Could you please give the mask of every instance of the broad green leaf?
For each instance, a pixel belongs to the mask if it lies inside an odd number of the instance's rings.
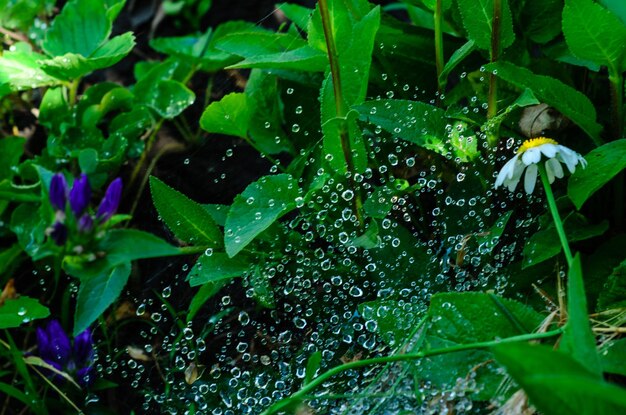
[[[209,214],[201,205],[174,189],[168,186],[153,175],[150,179],[150,185],[153,202],[160,216],[177,238],[187,243],[194,245],[205,245],[211,247],[216,247],[221,246],[222,240],[222,235],[218,227]]]
[[[257,149],[263,153],[268,154],[276,154],[286,151],[293,153],[293,147],[283,127],[284,122],[278,88],[278,81],[277,77],[265,71],[256,69],[251,71],[245,90],[246,99],[246,103],[250,110],[249,134]]]
[[[256,55],[248,57],[242,61],[231,65],[227,68],[235,69],[240,68],[260,68],[279,69],[318,72],[324,71],[327,66],[327,56],[322,52],[306,45],[297,49],[269,54]]]
[[[519,18],[521,22],[521,27],[523,27],[523,36],[528,38],[537,43],[544,44],[550,41],[556,37],[561,33],[561,14],[563,6],[563,0],[526,0],[521,8]]]
[[[551,227],[538,231],[531,236],[524,247],[524,258],[523,269],[535,265],[551,258],[559,254],[562,250],[558,235],[555,228]],[[608,222],[604,221],[594,225],[590,225],[585,217],[578,213],[574,213],[565,218],[564,222],[564,226],[568,241],[573,242],[589,239],[604,234],[607,230],[609,226]]]
[[[285,33],[276,33],[268,31],[262,31],[256,30],[227,34],[215,42],[215,47],[220,50],[227,52],[231,54],[240,56],[246,59],[252,59],[256,56],[272,55],[277,56],[306,46],[306,41],[300,37]]]
[[[93,54],[86,56],[76,53],[68,53],[48,59],[38,61],[42,69],[48,74],[56,78],[67,80],[76,79],[84,76],[96,70],[111,66],[123,59],[134,48],[134,35],[128,32],[110,40],[97,49]]]
[[[17,165],[24,151],[24,145],[26,140],[22,137],[6,137],[4,138],[0,138],[0,181],[12,178],[14,174],[13,167]]]
[[[31,27],[37,15],[43,11],[47,3],[43,0],[0,0],[0,26],[9,29],[19,29],[22,33],[27,33]]]
[[[27,185],[23,186],[17,185],[7,179],[0,181],[0,200],[5,200],[19,202],[39,202],[41,199],[41,193],[38,185]]]
[[[547,415],[575,414],[580,415],[606,415],[626,413],[626,391],[618,386],[604,382],[588,371],[576,361],[563,352],[555,351],[548,347],[518,343],[498,345],[492,349],[497,361],[504,365],[511,376],[524,390],[532,403],[538,410]]]
[[[24,323],[37,319],[48,317],[50,313],[48,308],[39,303],[36,299],[23,296],[16,299],[6,299],[2,305],[0,305],[0,329],[18,327]]]
[[[32,399],[26,395],[23,391],[9,384],[0,381],[0,393],[4,394],[5,397],[10,397],[23,403],[28,407],[32,404]]]
[[[463,20],[463,24],[467,31],[470,39],[474,41],[477,47],[484,50],[491,50],[492,27],[494,12],[494,0],[458,0],[458,6]],[[512,45],[515,39],[510,8],[506,0],[502,0],[501,20],[500,25],[500,46],[504,49]]]
[[[366,302],[359,305],[359,312],[365,321],[365,326],[368,331],[374,332],[381,336],[382,340],[390,346],[393,347],[397,346],[408,340],[407,337],[424,314],[423,308],[417,305],[407,302],[401,302],[394,300],[376,300],[374,301]]]
[[[580,254],[577,253],[571,266],[568,273],[567,294],[567,306],[568,318],[560,344],[560,348],[568,353],[576,360],[591,372],[596,374],[598,379],[602,379],[602,372],[601,365],[598,354],[596,350],[596,341],[590,325],[587,304],[587,300],[584,285],[580,258]]]
[[[252,112],[247,103],[247,96],[242,93],[232,93],[225,96],[219,101],[211,103],[204,111],[200,120],[200,126],[209,133],[218,133],[236,136],[247,139],[250,120]]]
[[[397,100],[377,100],[364,103],[354,108],[359,111],[361,120],[370,123],[387,131],[396,136],[425,148],[442,154],[446,153],[443,140],[446,134],[445,129],[447,122],[444,110],[419,101]]]
[[[248,261],[239,257],[231,258],[224,253],[213,253],[210,255],[204,254],[199,257],[196,263],[189,273],[187,279],[192,287],[208,283],[212,283],[230,279],[241,276],[249,270],[251,265]]]
[[[570,179],[568,185],[568,195],[578,210],[581,208],[588,198],[626,167],[626,139],[620,139],[603,145],[593,150],[584,157],[588,164],[585,169],[580,168],[576,170]]]
[[[190,303],[186,319],[187,322],[193,321],[194,318],[206,302],[219,292],[219,290],[225,286],[227,282],[226,280],[221,280],[214,282],[209,282],[202,285],[196,294],[195,294]]]
[[[599,135],[602,128],[596,121],[596,114],[595,107],[587,97],[580,92],[568,86],[557,79],[542,75],[536,75],[527,69],[519,67],[507,62],[496,62],[485,65],[486,70],[492,72],[502,79],[520,88],[527,88],[531,90],[537,99],[555,108],[575,123],[589,135],[595,142],[599,144]]]
[[[607,344],[600,353],[600,358],[603,371],[607,373],[619,374],[626,377],[626,339],[622,338],[623,339],[616,340]]]
[[[50,130],[60,134],[61,129],[61,125],[65,123],[68,118],[71,117],[72,112],[67,101],[64,88],[60,87],[56,87],[54,88],[48,88],[42,99],[39,110],[39,116],[38,120],[40,124],[44,126]]]
[[[228,214],[225,225],[225,248],[229,257],[233,257],[249,244],[252,240],[269,227],[282,216],[296,207],[295,199],[301,195],[296,180],[288,174],[280,174],[272,176],[266,176],[249,185],[240,195],[236,196]]]
[[[514,211],[510,211],[499,217],[493,226],[484,234],[479,234],[475,236],[476,240],[478,244],[478,249],[479,253],[484,254],[490,254],[497,245],[504,230],[513,212]]]
[[[89,327],[120,295],[130,275],[131,270],[131,266],[130,262],[121,262],[105,272],[82,280],[79,287],[74,318],[74,324],[73,335],[76,336]]]
[[[626,2],[619,0],[599,0],[598,2],[614,14],[619,17],[623,24],[626,25]]]
[[[10,50],[4,51],[0,58],[0,97],[10,92],[30,89],[34,89],[39,87],[59,84],[60,81],[50,76],[41,69],[38,61],[45,58],[45,56],[32,51],[29,45],[21,43],[14,45],[15,50]]]
[[[292,21],[300,29],[306,32],[309,21],[314,10],[297,4],[289,3],[280,3],[276,5],[277,9],[282,11],[288,19]]]
[[[598,299],[598,309],[602,311],[612,308],[626,307],[626,259],[614,268],[607,278],[603,288],[600,292]]]
[[[626,62],[624,60],[626,52],[626,25],[613,13],[591,0],[566,0],[563,12],[563,32],[570,51],[578,58],[590,60],[598,64],[607,66],[614,71],[624,71]]]
[[[523,334],[531,333],[538,327],[542,320],[542,316],[531,308],[514,300],[506,299],[492,294],[476,292],[448,293],[438,293],[432,296],[429,312],[432,322],[429,333],[438,337],[453,341],[459,344],[486,341]]]

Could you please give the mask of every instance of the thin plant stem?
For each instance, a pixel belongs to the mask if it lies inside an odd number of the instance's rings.
[[[494,64],[499,58],[500,53],[501,29],[502,4],[501,0],[494,0],[493,7],[493,14],[491,40],[490,55],[490,62]],[[498,86],[496,74],[490,73],[489,78],[488,107],[488,112],[487,116],[489,120],[496,117],[498,109],[497,106],[497,95]],[[499,123],[488,124],[490,129],[487,133],[488,143],[490,147],[494,147],[497,143],[499,135]]]
[[[503,344],[535,340],[549,338],[562,334],[564,329],[560,328],[549,332],[528,334],[509,337],[504,339],[459,345],[446,348],[439,348],[420,352],[379,357],[355,361],[340,365],[333,368],[318,376],[289,397],[282,400],[276,403],[261,413],[261,415],[271,415],[279,412],[295,402],[301,401],[315,389],[334,376],[345,371],[371,365],[399,361],[415,360],[433,356],[462,351],[476,349],[483,349]]]
[[[81,80],[80,78],[76,78],[70,83],[68,87],[69,91],[69,103],[72,107],[76,104],[77,94],[78,88]]]
[[[441,96],[444,92],[446,81],[445,79],[441,79],[441,74],[443,70],[444,64],[443,36],[442,31],[443,21],[442,0],[436,0],[436,4],[434,14],[434,24],[435,46],[436,64],[436,68],[438,87],[438,103],[441,98]]]
[[[561,218],[560,217],[556,203],[548,178],[545,166],[540,163],[538,165],[539,173],[545,192],[548,205],[562,246],[569,268],[574,260],[570,249]]]

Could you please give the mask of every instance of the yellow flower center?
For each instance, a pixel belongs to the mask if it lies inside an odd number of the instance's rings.
[[[525,141],[522,144],[518,149],[517,154],[520,154],[532,148],[540,146],[546,144],[551,144],[558,145],[558,142],[552,139],[544,137],[535,137],[537,138],[532,138]]]

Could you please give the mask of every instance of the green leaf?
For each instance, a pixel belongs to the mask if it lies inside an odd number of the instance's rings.
[[[568,318],[560,344],[560,348],[568,353],[591,372],[596,374],[598,379],[602,379],[602,372],[601,365],[598,354],[596,350],[596,341],[590,325],[588,312],[586,295],[584,287],[580,255],[577,253],[571,266],[568,273],[567,296],[568,304],[567,306]]]
[[[219,101],[211,103],[204,111],[200,120],[200,126],[206,131],[212,133],[218,133],[236,136],[247,139],[250,120],[252,114],[247,102],[247,96],[242,93],[232,93],[225,96]]]
[[[212,282],[217,282],[221,280],[226,280],[241,276],[250,269],[251,263],[239,257],[231,258],[224,253],[213,253],[210,255],[204,254],[199,257],[196,263],[189,273],[187,279],[192,287]]]
[[[576,170],[570,179],[568,185],[568,195],[578,210],[580,209],[590,196],[603,186],[626,167],[626,139],[620,139],[603,145],[593,150],[584,157],[588,164],[585,169],[580,168]]]
[[[276,5],[277,9],[282,11],[288,19],[292,21],[298,28],[306,32],[309,21],[314,10],[297,4],[287,3],[280,3]]]
[[[15,44],[15,50],[10,50],[4,51],[0,58],[0,97],[12,91],[18,91],[59,84],[60,81],[46,74],[41,68],[38,61],[45,58],[45,56],[32,51],[29,45],[25,44]]]
[[[514,211],[510,211],[502,215],[501,215],[493,226],[484,234],[475,235],[476,241],[478,244],[478,249],[479,253],[484,254],[490,254],[497,245],[504,230],[513,212]]]
[[[439,77],[440,82],[446,80],[448,75],[453,69],[473,52],[474,52],[476,48],[474,40],[469,40],[459,48],[451,55],[449,59],[444,66],[441,73]]]
[[[600,354],[600,357],[603,371],[607,373],[620,374],[618,375],[626,376],[626,339],[623,338],[609,343],[605,346]]]
[[[50,313],[48,308],[40,304],[36,299],[23,296],[16,299],[6,299],[3,305],[0,306],[0,329],[18,327],[24,323],[37,319],[48,317]]]
[[[522,22],[520,27],[524,27],[523,35],[528,38],[537,43],[544,44],[552,40],[561,33],[561,17],[563,5],[563,0],[526,0],[521,8],[519,18]]]
[[[81,281],[78,293],[74,321],[73,335],[76,336],[86,329],[118,298],[127,282],[131,271],[131,266],[130,262],[121,262],[106,272]]]
[[[570,51],[578,58],[592,61],[598,64],[607,66],[613,71],[625,71],[625,63],[626,25],[615,14],[590,0],[566,0],[563,12],[563,32]]]
[[[365,102],[361,105],[354,107],[361,114],[360,119],[383,129],[396,136],[430,150],[443,154],[447,152],[444,146],[443,139],[447,122],[444,110],[419,101],[397,100],[378,100]]]
[[[301,194],[296,181],[293,177],[287,174],[280,174],[272,176],[266,176],[249,185],[240,195],[236,196],[227,216],[225,227],[225,248],[229,257],[233,257],[249,244],[250,242],[282,216],[296,207],[295,199]]]
[[[469,38],[475,42],[477,47],[484,50],[491,50],[492,27],[494,12],[494,0],[458,0],[458,6],[463,20],[463,24],[467,31]],[[507,0],[502,0],[500,35],[500,45],[504,49],[512,45],[515,39],[515,35],[513,31],[511,12]]]
[[[538,100],[552,106],[575,123],[589,135],[599,145],[599,135],[602,128],[596,121],[596,113],[594,105],[585,95],[556,79],[547,76],[534,74],[526,68],[519,67],[507,62],[496,62],[485,65],[486,70],[492,72],[502,79],[520,88],[527,88],[531,90]]]
[[[626,3],[621,0],[599,0],[600,5],[601,4],[610,11],[614,14],[619,17],[622,23],[626,25]]]
[[[59,15],[55,18],[47,31],[42,47],[47,54],[54,56],[60,56],[69,53],[79,54],[86,57],[95,51],[108,37],[111,31],[111,21],[107,18],[105,3],[101,0],[92,0],[88,1],[72,0],[66,4]]]
[[[204,245],[212,247],[221,247],[222,235],[218,227],[210,215],[201,205],[174,189],[168,186],[153,175],[150,179],[150,186],[153,201],[158,212],[162,219],[177,238],[187,243],[194,245]]]
[[[305,377],[303,381],[303,386],[311,382],[315,377],[320,368],[322,360],[322,353],[319,351],[315,351],[317,352],[312,353],[307,362],[305,373]]]
[[[612,308],[626,307],[626,259],[614,268],[607,278],[603,288],[600,292],[598,299],[598,309],[602,311]]]
[[[14,174],[13,167],[17,165],[24,151],[24,145],[26,140],[22,137],[6,137],[1,139],[0,140],[0,181],[12,178]]]
[[[283,127],[284,122],[278,88],[278,81],[277,77],[265,71],[256,69],[251,71],[245,90],[245,94],[247,98],[246,103],[250,110],[249,134],[257,149],[266,154],[277,154],[281,152],[286,151],[293,153],[293,148],[287,136]]]
[[[197,314],[205,303],[215,295],[226,285],[227,281],[225,280],[221,280],[214,282],[209,282],[202,285],[196,294],[195,294],[190,303],[186,320],[188,322],[192,321]]]
[[[323,72],[327,66],[327,55],[320,51],[305,45],[297,49],[269,54],[254,55],[247,58],[240,62],[228,66],[229,69],[261,68],[292,70],[314,72]]]
[[[555,228],[552,226],[548,228],[538,231],[531,236],[524,247],[524,260],[522,268],[526,268],[537,264],[554,257],[559,254],[562,250],[558,235]],[[574,213],[565,218],[564,222],[564,226],[568,241],[573,242],[589,239],[604,234],[607,230],[609,226],[608,221],[604,221],[593,225],[589,225],[588,220],[582,215],[578,213]]]
[[[580,415],[620,414],[626,412],[626,390],[598,379],[577,362],[563,352],[552,350],[548,347],[518,343],[509,343],[492,348],[497,361],[505,366],[508,372],[527,394],[531,402],[538,410],[547,415],[575,414]]]

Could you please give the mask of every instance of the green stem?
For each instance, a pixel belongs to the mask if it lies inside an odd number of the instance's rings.
[[[373,358],[350,362],[333,368],[318,376],[309,383],[303,386],[299,391],[284,399],[276,403],[261,413],[261,415],[272,415],[284,409],[295,402],[300,401],[316,388],[334,376],[344,371],[359,368],[365,366],[390,362],[421,359],[427,357],[474,349],[483,349],[503,344],[510,343],[528,341],[542,339],[556,336],[562,333],[564,329],[560,328],[548,332],[527,334],[505,338],[505,339],[473,343],[443,348],[429,350],[421,352],[395,355]]]
[[[491,40],[490,55],[490,62],[493,63],[499,59],[500,49],[501,32],[500,28],[501,24],[502,6],[501,0],[494,0],[493,7],[493,14]],[[492,72],[489,76],[488,108],[488,112],[487,116],[490,120],[497,115],[497,92],[498,88],[497,77]],[[493,147],[497,144],[499,136],[499,124],[495,123],[494,125],[490,125],[487,134],[489,146]]]
[[[441,74],[443,70],[444,66],[443,34],[442,33],[443,19],[442,0],[437,0],[434,15],[434,26],[435,44],[436,66],[438,85],[438,93],[439,91],[438,102],[441,96],[444,92],[445,88],[446,80],[441,78]]]
[[[550,212],[551,212],[555,226],[569,267],[573,263],[573,258],[564,229],[562,221],[560,217],[556,203],[548,178],[545,166],[540,163],[538,165],[540,176],[545,192]]]
[[[348,111],[342,93],[342,82],[338,57],[327,0],[318,0],[319,7],[329,59],[335,101],[336,113],[337,118],[341,119],[339,134],[343,153],[350,179],[350,185],[353,190],[355,195],[354,202],[355,213],[361,228],[365,225],[361,214],[362,204],[361,194],[354,185],[352,175],[354,172],[354,163],[353,163],[349,136],[346,123],[346,118]]]
[[[69,103],[72,107],[75,105],[77,97],[77,93],[81,78],[77,78],[72,81],[69,86]]]

